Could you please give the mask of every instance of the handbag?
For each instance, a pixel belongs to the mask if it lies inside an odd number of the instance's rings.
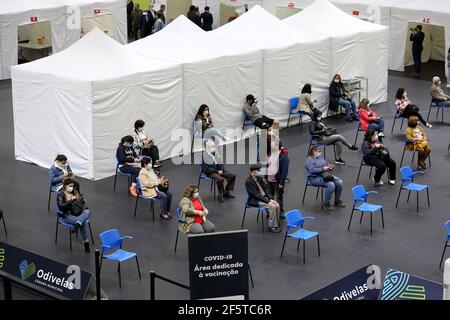
[[[329,171],[325,171],[321,173],[321,177],[324,182],[327,182],[334,181],[334,177]]]
[[[74,216],[78,216],[85,210],[86,206],[84,199],[80,194],[80,199],[77,200],[73,202],[72,207],[72,215]]]
[[[381,160],[385,160],[390,159],[390,155],[389,151],[386,147],[382,147],[384,148],[379,149],[379,153],[380,157]]]
[[[325,136],[329,136],[337,134],[337,129],[335,128],[328,128],[327,130],[326,128],[325,135]]]

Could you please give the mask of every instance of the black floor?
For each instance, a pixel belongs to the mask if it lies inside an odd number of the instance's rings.
[[[438,267],[445,235],[444,222],[450,218],[449,156],[446,149],[450,140],[450,114],[446,113],[447,125],[434,121],[434,128],[427,131],[431,141],[433,166],[417,181],[429,184],[431,189],[431,208],[426,207],[425,194],[421,195],[420,212],[415,213],[415,200],[407,204],[403,197],[397,210],[394,205],[399,186],[382,186],[370,201],[384,205],[386,228],[382,229],[379,215],[374,218],[374,234],[370,237],[368,217],[361,226],[355,218],[349,232],[347,228],[352,200],[351,189],[355,184],[360,158],[359,154],[345,150],[343,156],[349,165],[336,168],[336,174],[345,181],[344,198],[347,208],[326,212],[322,211],[313,191],[309,192],[304,206],[300,208],[304,214],[315,216],[315,220],[307,223],[306,227],[321,233],[321,258],[317,257],[316,241],[307,243],[307,263],[303,265],[294,241],[288,241],[284,257],[279,259],[284,234],[261,233],[256,223],[256,216],[249,215],[245,227],[249,229],[249,253],[255,284],[250,294],[252,299],[298,299],[368,264],[378,264],[384,273],[388,268],[395,268],[438,282],[442,282],[442,271]],[[81,180],[82,188],[92,212],[92,223],[95,235],[110,228],[117,228],[124,234],[132,235],[134,239],[125,243],[125,249],[136,251],[140,257],[143,279],[139,282],[135,264],[131,261],[123,266],[123,284],[120,290],[115,265],[105,262],[102,272],[102,286],[111,299],[149,299],[149,272],[152,270],[182,283],[188,284],[188,259],[186,239],[181,236],[177,253],[173,249],[177,224],[175,220],[169,222],[158,220],[152,223],[147,207],[142,204],[137,218],[133,218],[133,201],[127,196],[125,179],[120,179],[116,194],[112,192],[113,178],[96,182]],[[54,244],[55,210],[54,197],[51,211],[47,212],[48,170],[14,160],[13,118],[10,81],[1,81],[0,89],[0,206],[5,212],[9,235],[7,239],[0,227],[0,240],[68,264],[79,264],[82,269],[93,272],[93,254],[85,254],[81,243],[75,243],[73,251],[69,250],[68,236],[63,229],[58,245]],[[429,104],[428,90],[431,84],[431,75],[443,73],[442,64],[431,63],[424,65],[424,80],[413,80],[406,77],[408,73],[391,73],[389,77],[389,101],[375,107],[387,122],[385,143],[399,164],[404,139],[397,125],[393,137],[389,134],[393,116],[393,96],[398,86],[406,87],[410,97],[426,115]],[[305,181],[304,164],[307,149],[308,129],[296,126],[281,131],[282,140],[289,149],[291,165],[285,200],[287,210],[298,208]],[[206,182],[201,188],[201,193],[211,213],[210,218],[220,231],[240,228],[244,202],[243,182],[249,172],[248,166],[230,165],[228,169],[238,174],[236,192],[237,198],[222,204],[213,202]],[[172,180],[171,189],[174,195],[173,214],[178,203],[179,196],[186,185],[197,181],[198,166],[176,166],[166,161],[162,172]],[[188,291],[159,283],[157,289],[157,299],[189,299]],[[349,124],[336,117],[328,120],[352,142],[355,136],[356,124]],[[360,180],[369,190],[374,190],[366,167]]]

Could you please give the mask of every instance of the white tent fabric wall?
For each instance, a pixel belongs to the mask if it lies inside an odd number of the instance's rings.
[[[263,95],[260,108],[266,115],[287,122],[289,108],[288,99],[299,95],[302,86],[307,83],[311,83],[314,91],[314,97],[320,101],[316,105],[325,107],[327,103],[330,72],[328,63],[329,51],[329,39],[322,36],[309,33],[304,33],[285,24],[277,18],[259,6],[255,6],[246,13],[233,21],[212,32],[212,34],[222,39],[252,46],[264,51],[264,70],[262,80]]]
[[[15,141],[15,155],[17,160],[31,162],[43,167],[49,168],[57,154],[62,153],[66,154],[76,175],[89,179],[100,179],[113,175],[115,168],[114,154],[121,137],[131,133],[134,122],[139,117],[148,123],[146,132],[155,139],[160,147],[162,160],[170,157],[170,150],[176,147],[176,141],[171,141],[167,132],[181,128],[181,66],[164,61],[146,58],[125,48],[98,29],[94,29],[70,48],[46,58],[12,68],[12,77]],[[39,124],[36,123],[36,115],[39,115]]]
[[[404,71],[405,62],[404,55],[406,47],[406,40],[409,34],[408,25],[409,22],[425,25],[429,24],[430,25],[442,26],[445,30],[445,43],[444,48],[446,53],[450,45],[450,2],[443,0],[430,0],[428,1],[416,1],[408,3],[401,7],[392,8],[391,13],[391,50],[399,54],[397,54],[392,56],[392,70]],[[448,77],[448,71],[447,64],[446,62],[445,72]]]
[[[182,106],[183,128],[192,132],[194,117],[201,104],[207,104],[210,108],[216,127],[223,130],[228,129],[235,129],[243,120],[243,108],[246,94],[250,93],[260,96],[260,86],[262,75],[262,51],[253,49],[222,40],[199,28],[184,16],[180,16],[158,33],[127,45],[130,49],[150,57],[162,58],[183,64],[183,101]],[[190,144],[185,143],[183,153],[190,153]],[[230,137],[231,141],[241,138],[240,137]]]
[[[318,0],[297,14],[283,20],[288,24],[302,31],[318,33],[324,36],[331,37],[331,66],[332,74],[339,73],[344,78],[359,76],[367,77],[369,81],[369,100],[373,103],[384,102],[387,98],[387,82],[389,49],[388,45],[389,39],[389,28],[360,20],[345,13],[326,0]]]
[[[49,21],[51,25],[52,44],[52,51],[56,52],[64,48],[65,42],[64,29],[65,31],[65,7],[62,5],[49,4],[39,0],[22,0],[18,1],[0,0],[0,80],[10,78],[10,67],[18,63],[18,26],[31,23],[31,18],[35,16],[36,22]]]

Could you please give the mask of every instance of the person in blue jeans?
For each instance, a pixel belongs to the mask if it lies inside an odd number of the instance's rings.
[[[351,97],[349,92],[345,89],[339,74],[336,74],[333,78],[333,80],[330,85],[329,89],[330,101],[330,109],[334,111],[338,111],[339,106],[343,106],[345,110],[346,116],[345,120],[351,122],[358,119],[358,116],[356,108],[356,104]]]
[[[75,226],[72,232],[77,233],[79,229],[83,240],[86,254],[90,252],[88,232],[88,225],[87,223],[91,214],[86,205],[83,195],[80,194],[74,186],[74,180],[70,178],[66,178],[63,183],[63,188],[58,192],[57,201],[58,209],[62,212],[64,216],[62,220],[66,223]]]
[[[343,185],[343,181],[339,178],[333,175],[329,175],[332,180],[326,181],[325,182],[323,173],[329,173],[335,168],[330,164],[322,157],[320,147],[316,146],[311,149],[307,158],[305,162],[305,166],[307,173],[307,178],[309,183],[314,186],[325,187],[325,197],[323,207],[327,209],[332,209],[330,204],[333,193],[335,193],[335,201],[334,203],[335,207],[345,207],[345,204],[342,202],[341,197]]]

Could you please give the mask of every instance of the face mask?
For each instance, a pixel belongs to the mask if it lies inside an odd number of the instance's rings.
[[[335,84],[336,83],[339,83],[341,81],[338,79],[334,79]]]
[[[143,132],[144,130],[143,126],[142,128],[139,128],[138,130],[139,132]]]
[[[320,116],[316,118],[318,119],[316,120],[321,121],[322,119],[322,117]]]
[[[195,192],[193,195],[194,198],[198,199],[199,197],[199,192]]]
[[[405,92],[403,95],[404,99],[405,98],[407,97],[407,93]]]
[[[317,152],[315,156],[316,160],[317,159],[321,156],[321,152]]]
[[[259,171],[256,173],[257,178],[258,177],[263,177],[264,176],[263,172]]]
[[[67,188],[66,186],[66,191],[70,193],[72,193],[74,188],[73,186],[68,186]]]
[[[374,135],[373,138],[373,142],[377,142],[378,140],[378,135]]]

